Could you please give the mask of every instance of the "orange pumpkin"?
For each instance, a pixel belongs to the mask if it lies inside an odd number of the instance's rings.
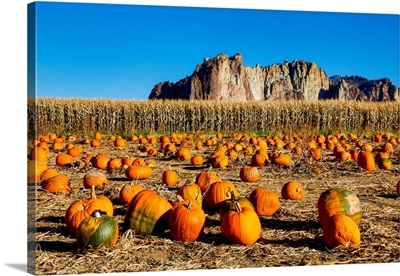
[[[323,238],[326,244],[330,248],[334,248],[339,247],[343,248],[354,247],[358,247],[360,243],[361,236],[360,231],[357,225],[354,220],[347,216],[342,214],[333,214],[327,221],[323,228]]]
[[[261,223],[259,218],[256,212],[252,209],[248,207],[241,207],[239,203],[235,202],[235,208],[227,212],[223,219],[221,223],[221,233],[223,237],[228,239],[238,244],[245,245],[250,245],[255,243],[259,238],[261,234]]]
[[[177,160],[182,161],[186,161],[191,159],[191,153],[189,149],[187,148],[181,147],[183,148],[179,148],[175,154]]]
[[[190,242],[196,241],[199,237],[203,231],[206,218],[204,211],[196,204],[192,204],[192,200],[187,204],[182,204],[173,209],[169,217],[169,222],[170,234],[172,239],[177,241]]]
[[[141,186],[129,184],[126,184],[126,185],[122,187],[119,193],[119,198],[121,203],[124,204],[129,204],[133,197],[139,192],[144,189]]]
[[[371,151],[360,151],[357,157],[357,160],[358,166],[368,171],[372,171],[375,170],[375,160],[373,155]]]
[[[251,161],[251,165],[253,166],[260,167],[265,165],[267,160],[266,159],[265,155],[258,153],[254,153],[256,154],[252,155]]]
[[[151,167],[145,164],[141,164],[143,165],[134,165],[130,166],[125,170],[125,174],[128,179],[135,180],[140,180],[149,178],[152,174],[152,170]]]
[[[274,192],[270,190],[263,188],[260,187],[253,190],[249,197],[250,202],[252,203],[254,207],[257,214],[261,216],[271,216],[278,210],[280,203],[278,195]]]
[[[282,198],[285,199],[296,200],[300,200],[304,198],[305,196],[304,188],[303,187],[299,182],[293,181],[288,181],[290,182],[285,183],[281,190]]]
[[[340,151],[336,153],[335,158],[336,160],[341,161],[351,160],[352,159],[351,155],[349,151],[343,150],[344,151]]]
[[[235,209],[235,202],[239,203],[241,207],[248,207],[254,210],[254,206],[252,204],[246,197],[236,196],[235,196],[233,191],[230,191],[231,195],[231,198],[223,201],[220,205],[219,208],[219,213],[221,221],[222,221],[227,212],[231,210]]]
[[[70,191],[71,189],[69,185],[69,179],[66,175],[62,174],[60,174],[52,177],[46,180],[42,181],[41,185],[43,189],[47,190],[49,192],[53,193],[57,193],[63,191]]]
[[[47,155],[48,153],[44,148],[40,147],[34,147],[31,151],[29,155],[29,159],[43,162],[47,162]]]
[[[92,188],[91,197],[90,199],[78,200],[74,201],[68,208],[65,215],[65,220],[66,226],[69,231],[75,235],[80,224],[85,218],[91,215],[94,211],[99,210],[107,213],[107,210],[103,203],[99,200],[97,198],[94,191],[94,188]]]
[[[98,198],[97,199],[102,202],[105,208],[106,215],[113,216],[114,212],[114,207],[112,202],[109,197],[108,197],[104,195],[100,195],[96,197]],[[94,189],[94,186],[91,188]]]
[[[96,148],[100,147],[100,140],[98,139],[92,139],[90,143],[91,147],[95,147]]]
[[[74,162],[74,157],[66,153],[61,153],[56,156],[56,164],[59,166],[71,166]]]
[[[136,158],[127,156],[123,158],[122,161],[122,165],[124,165],[131,166],[135,160],[135,159]]]
[[[81,159],[85,165],[87,165],[91,163],[92,162],[93,154],[88,152],[85,152],[83,158]]]
[[[108,184],[108,180],[106,175],[100,171],[96,170],[91,170],[84,175],[83,180],[83,184],[86,189],[91,189],[92,186],[102,187],[107,184]]]
[[[226,155],[222,154],[219,154],[219,155],[212,157],[209,158],[208,163],[214,168],[222,168],[226,167],[229,163],[229,159]]]
[[[212,171],[202,171],[204,172],[200,172],[196,177],[196,184],[198,184],[200,188],[202,193],[204,194],[207,190],[210,184],[221,180],[217,173]]]
[[[178,175],[177,171],[169,169],[170,170],[165,170],[162,175],[162,183],[168,186],[176,186],[176,185],[178,181]]]
[[[322,155],[322,153],[320,149],[318,148],[314,148],[310,149],[310,150],[313,160],[317,161],[321,159]]]
[[[232,182],[226,181],[219,181],[211,184],[210,185],[205,197],[206,197],[206,202],[208,207],[212,209],[217,209],[219,208],[219,204],[225,200],[231,198],[232,194],[232,192],[236,198],[238,196],[238,192],[236,188]]]
[[[66,147],[62,144],[64,143],[62,143],[57,142],[53,144],[53,150],[54,152],[58,152],[64,149]]]
[[[44,181],[52,177],[61,174],[58,171],[52,168],[47,168],[41,175],[41,181]]]
[[[243,166],[240,171],[240,179],[244,182],[257,182],[259,178],[259,173],[257,167],[244,165],[246,166]]]
[[[181,186],[178,190],[177,195],[181,196],[183,199],[187,199],[192,201],[196,203],[201,207],[202,207],[202,204],[203,198],[200,186],[195,183],[188,183],[183,186]]]
[[[120,169],[118,168],[122,167],[122,159],[117,157],[117,158],[110,159],[107,165],[107,169],[111,171],[116,169]]]
[[[72,147],[67,150],[67,153],[74,157],[78,157],[82,154],[83,150],[84,149],[80,146],[76,145]]]
[[[190,160],[192,165],[197,166],[202,166],[204,162],[204,159],[202,155],[196,155],[192,157],[191,158]]]
[[[108,161],[109,163],[110,157],[105,153],[98,153],[97,155],[93,157],[93,164],[96,168],[101,169],[106,169],[107,167]]]
[[[283,166],[290,166],[291,164],[291,158],[289,154],[285,153],[286,154],[281,154],[273,153],[271,156],[271,163]]]
[[[114,146],[118,148],[122,148],[126,146],[127,145],[127,141],[121,137],[118,137],[114,142]]]

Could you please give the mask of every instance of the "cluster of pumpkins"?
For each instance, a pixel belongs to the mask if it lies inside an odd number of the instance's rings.
[[[153,190],[145,189],[133,184],[128,184],[123,188],[131,190],[131,199],[120,189],[120,201],[129,201],[124,220],[124,228],[134,230],[135,234],[141,236],[158,235],[169,229],[170,238],[177,241],[189,242],[198,240],[204,229],[206,215],[202,205],[206,204],[208,209],[218,211],[221,223],[220,229],[222,237],[227,239],[237,244],[246,245],[254,244],[261,236],[261,228],[260,216],[271,216],[276,212],[279,206],[279,199],[275,192],[262,188],[255,188],[248,198],[239,196],[236,187],[229,181],[218,180],[218,181],[210,183],[203,197],[200,186],[195,183],[188,183],[178,189],[176,202],[170,202]],[[349,190],[341,188],[332,188],[322,193],[318,200],[318,220],[323,229],[323,238],[328,248],[343,247],[357,247],[360,242],[360,232],[358,226],[362,215],[360,202],[356,194]],[[119,232],[118,225],[113,216],[112,202],[105,196],[96,196],[93,184],[91,199],[78,200],[71,205],[66,212],[65,219],[67,229],[76,236],[78,246],[95,248],[101,245],[113,245],[117,243]],[[282,197],[301,200],[304,196],[303,186],[298,182],[290,181],[282,187]],[[203,175],[208,173],[203,171]]]
[[[218,212],[221,219],[221,235],[235,243],[247,245],[254,244],[261,236],[261,225],[259,216],[272,216],[279,207],[279,199],[275,192],[262,188],[255,188],[248,198],[239,196],[236,187],[230,182],[219,179],[216,173],[203,171],[197,175],[196,183],[188,183],[180,188],[177,193],[179,200],[170,202],[152,190],[148,190],[136,185],[129,184],[120,189],[120,202],[128,205],[124,222],[124,228],[134,230],[135,234],[143,236],[157,234],[169,229],[171,238],[178,241],[196,241],[203,232],[206,216],[201,204],[206,203],[207,207]],[[117,243],[119,232],[118,224],[113,217],[113,205],[109,198],[102,195],[97,197],[94,188],[108,183],[106,175],[97,169],[87,172],[83,180],[84,187],[92,190],[92,198],[73,202],[66,212],[65,221],[67,229],[76,236],[79,247],[96,247],[100,245],[112,245]],[[273,144],[275,148],[292,150],[296,154],[301,153],[302,149],[299,144],[289,142],[289,137],[264,140],[260,138],[234,137],[240,142],[217,145],[217,141],[223,137],[219,134],[194,145],[197,150],[201,150],[203,145],[216,146],[216,150],[209,156],[207,163],[214,168],[224,168],[230,159],[234,159],[238,151],[243,150],[252,155],[251,166],[244,165],[240,171],[240,180],[247,182],[257,182],[258,176],[257,167],[265,165],[266,161],[285,166],[290,165],[290,155],[273,151],[267,153],[266,149]],[[323,229],[323,239],[329,247],[358,245],[360,241],[360,233],[357,225],[361,218],[361,209],[357,196],[349,190],[336,188],[323,192],[318,201],[319,221]],[[28,181],[41,182],[42,187],[50,192],[66,191],[70,190],[68,177],[47,166],[46,157],[49,149],[43,141],[37,141],[29,156],[28,167]],[[100,153],[95,156],[88,154],[82,159],[85,164],[91,163],[98,169],[106,169],[123,168],[127,178],[133,180],[147,179],[151,176],[155,160],[138,158],[127,160],[118,158],[110,159],[107,154]],[[173,155],[180,161],[190,160],[193,165],[205,164],[201,155],[191,156],[189,149],[179,144],[191,140],[185,137],[163,136],[160,139],[160,149],[167,155]],[[350,148],[345,139],[340,144],[336,136],[326,137],[317,135],[307,144],[315,161],[321,157],[320,149],[331,149],[337,159],[342,159]],[[363,169],[372,170],[371,156],[373,150],[384,153],[394,150],[387,144],[398,142],[386,137],[387,142],[383,147],[372,149],[358,141],[356,137],[348,137],[361,149],[350,155]],[[81,146],[70,143],[66,153],[59,153],[55,161],[58,166],[71,165],[83,151]],[[285,184],[282,189],[282,199],[301,200],[304,196],[304,190],[300,183],[292,181]],[[157,156],[159,150],[153,146],[156,142],[155,137],[130,137],[131,141],[139,140],[142,149],[150,156]],[[173,187],[177,180],[176,171],[169,169],[162,174],[162,183]],[[114,141],[116,147],[124,147],[128,141],[117,136]],[[53,137],[53,150],[63,150],[62,142]],[[100,140],[105,138],[96,134],[95,139],[86,142],[97,148]],[[301,141],[301,137],[293,136],[294,141]],[[244,142],[246,138],[251,147]]]

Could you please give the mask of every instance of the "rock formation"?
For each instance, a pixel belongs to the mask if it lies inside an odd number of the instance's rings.
[[[365,78],[358,76],[350,76],[342,77],[338,76],[334,76],[330,78],[330,97],[336,99],[353,99],[361,101],[399,101],[399,90],[389,79],[385,78],[377,80],[369,80]]]
[[[222,53],[211,59],[205,58],[202,64],[198,64],[194,72],[189,76],[175,83],[167,81],[158,83],[151,91],[148,99],[191,99],[214,100],[246,101],[251,100],[266,100],[270,99],[277,100],[301,99],[306,100],[329,99],[355,99],[365,101],[399,100],[399,90],[387,79],[372,81],[359,77],[344,77],[336,76],[329,78],[323,69],[313,63],[301,60],[290,62],[286,61],[281,64],[276,64],[264,67],[257,64],[255,67],[244,66],[242,57],[240,53],[230,57]]]

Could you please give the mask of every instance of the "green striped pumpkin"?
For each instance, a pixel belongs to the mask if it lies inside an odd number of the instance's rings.
[[[135,195],[129,203],[124,222],[126,228],[134,230],[136,235],[146,236],[154,234],[158,234],[164,232],[168,227],[169,216],[172,209],[172,206],[167,199],[159,195],[153,190],[146,189],[141,191]]]
[[[76,235],[78,247],[81,248],[91,248],[95,249],[101,245],[108,246],[116,244],[118,240],[119,230],[116,220],[112,217],[105,214],[101,214],[100,211],[94,211],[93,214],[85,218],[80,224]]]
[[[323,227],[330,217],[335,214],[343,214],[348,216],[354,220],[357,225],[360,222],[362,215],[361,205],[359,199],[355,193],[347,189],[343,188],[332,188],[323,192],[320,196],[318,200],[318,219],[321,226]]]

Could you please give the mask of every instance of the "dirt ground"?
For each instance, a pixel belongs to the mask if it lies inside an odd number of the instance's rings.
[[[288,167],[270,164],[259,168],[260,176],[259,181],[250,184],[241,181],[239,177],[240,168],[249,161],[251,156],[239,152],[239,160],[231,162],[226,168],[212,170],[217,172],[221,179],[231,181],[237,188],[241,196],[249,196],[252,190],[258,187],[264,187],[273,190],[279,195],[280,207],[272,217],[260,217],[262,228],[261,238],[252,246],[235,245],[221,237],[219,215],[206,209],[206,224],[203,233],[197,242],[177,242],[172,240],[167,230],[162,236],[136,237],[133,231],[124,229],[122,224],[127,206],[121,204],[118,197],[120,189],[131,181],[126,178],[123,171],[104,171],[109,179],[109,184],[96,192],[110,197],[114,205],[114,215],[120,226],[120,236],[117,245],[109,247],[103,247],[83,253],[76,250],[76,238],[65,229],[64,216],[69,205],[76,200],[89,197],[90,190],[84,189],[82,182],[83,176],[94,167],[81,165],[70,168],[55,166],[55,153],[50,150],[48,164],[70,178],[71,192],[52,194],[44,190],[37,184],[28,184],[30,209],[28,214],[35,220],[36,226],[31,235],[32,261],[37,274],[68,274],[208,269],[325,265],[335,264],[391,263],[400,261],[399,223],[400,219],[400,201],[396,194],[396,184],[400,179],[400,146],[398,145],[394,154],[389,155],[392,161],[392,169],[388,171],[377,168],[372,172],[364,171],[352,160],[341,162],[335,160],[331,151],[324,150],[322,160],[314,161],[308,158],[306,154],[299,156],[292,154],[292,165]],[[358,248],[342,249],[327,249],[322,238],[322,230],[318,222],[317,199],[322,192],[332,187],[341,187],[350,189],[358,195],[362,206],[363,216],[359,225],[361,236],[361,243]],[[150,178],[136,182],[144,188],[155,190],[170,201],[175,201],[177,188],[169,188],[161,183],[161,175],[169,166],[179,172],[178,187],[184,184],[187,179],[193,181],[200,172],[209,169],[204,166],[196,168],[187,161],[180,162],[173,158],[165,158],[161,152],[155,159],[157,163]],[[111,141],[104,139],[100,148],[95,149],[83,143],[84,150],[94,153],[105,152],[111,157],[123,156],[146,157],[146,153],[140,151],[138,142],[130,142],[122,149],[116,149]],[[307,196],[301,201],[284,200],[281,196],[281,188],[289,179],[302,183]],[[205,147],[203,151],[192,150],[192,155],[199,153],[206,158],[214,149]],[[368,143],[375,145],[369,138]]]

